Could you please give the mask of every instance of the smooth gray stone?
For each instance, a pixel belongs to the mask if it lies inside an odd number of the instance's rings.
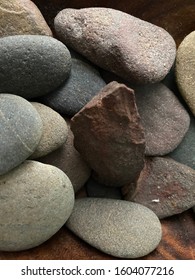
[[[72,66],[70,75],[68,78],[58,89],[42,98],[41,101],[48,106],[52,108],[58,112],[63,115],[69,116],[73,116],[85,106],[106,84],[100,75],[97,69],[88,61],[81,56],[75,53],[76,52],[71,52],[72,58]]]
[[[16,251],[29,249],[39,245],[47,240],[57,232],[65,223],[72,211],[74,203],[74,194],[72,185],[68,177],[60,170],[53,166],[44,164],[34,161],[25,161],[23,164],[6,174],[0,177],[0,250],[5,251]]]
[[[161,224],[157,216],[149,209],[142,205],[121,200],[101,198],[82,198],[76,200],[73,210],[66,224],[69,229],[86,242],[100,250],[108,254],[121,258],[138,258],[148,254],[157,247],[161,239],[162,233],[161,228]]]
[[[23,162],[26,159],[34,152],[41,138],[42,134],[42,121],[40,116],[34,107],[28,101],[21,97],[11,94],[0,94],[0,159],[0,175],[4,174]]]
[[[69,75],[71,67],[71,59],[69,51],[63,43],[49,36],[35,35],[17,35],[15,36],[11,36],[0,38],[0,92],[6,92],[22,96],[28,99],[35,97],[44,95],[58,87]]]

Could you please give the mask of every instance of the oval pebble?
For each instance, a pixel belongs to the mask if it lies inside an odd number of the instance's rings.
[[[57,14],[54,23],[56,34],[66,45],[83,55],[97,65],[106,70],[113,72],[123,78],[133,83],[140,84],[152,83],[160,81],[166,76],[174,62],[176,53],[176,46],[174,40],[168,32],[162,28],[118,10],[108,8],[90,7],[92,8],[74,9],[69,8],[61,11]]]
[[[23,162],[26,159],[33,153],[38,145],[42,135],[42,121],[39,114],[36,110],[30,103],[22,97],[10,94],[0,94],[0,132],[0,175],[4,174]]]
[[[59,41],[49,36],[33,35],[17,35],[15,36],[11,36],[0,38],[0,92],[6,92],[22,96],[28,99],[44,95],[58,87],[69,75],[71,67],[71,57],[69,52],[65,45]]]
[[[149,209],[141,205],[134,203],[120,200],[101,198],[82,198],[76,200],[73,211],[66,224],[69,229],[86,242],[100,250],[108,254],[121,258],[138,258],[148,254],[158,246],[162,235],[160,222],[156,215]]]
[[[39,114],[42,120],[43,126],[43,131],[41,139],[36,149],[32,155],[30,157],[31,159],[35,159],[44,156],[57,149],[65,143],[67,139],[68,133],[68,127],[63,117],[59,114],[49,107],[37,102],[31,102],[31,103],[37,111]]]
[[[50,165],[46,165],[35,161],[25,161],[23,164],[6,174],[0,177],[0,237],[0,251],[16,251],[29,249],[39,245],[47,240],[57,232],[66,222],[72,211],[74,203],[74,194],[71,182],[67,176],[62,171],[55,167]]]

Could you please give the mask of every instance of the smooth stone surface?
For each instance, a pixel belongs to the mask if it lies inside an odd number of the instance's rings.
[[[83,187],[86,182],[89,178],[91,173],[91,170],[79,153],[75,148],[73,143],[74,139],[73,133],[72,132],[69,127],[70,123],[70,121],[66,118],[66,122],[68,126],[68,136],[66,141],[60,148],[56,150],[44,157],[37,159],[42,162],[53,165],[57,167],[67,174],[67,175],[71,181],[72,184],[75,192],[76,192],[82,187]]]
[[[21,97],[15,95],[9,94],[0,94],[0,155],[0,175],[4,174],[20,164],[32,154],[35,150],[41,138],[42,134],[42,129],[43,125],[40,116],[34,107],[28,101]]]
[[[28,0],[14,0],[10,1],[4,0],[0,0],[0,37],[8,36],[13,35],[32,34],[43,35],[52,36],[52,33],[50,29],[38,8],[32,1]]]
[[[126,191],[125,199],[131,201],[142,204],[150,209],[155,212],[160,219],[184,212],[189,209],[195,205],[195,170],[194,170],[187,166],[177,162],[170,158],[162,157],[152,157],[146,159],[144,168],[141,172],[139,178],[133,183],[126,187],[125,193]]]
[[[96,198],[84,198],[75,200],[75,205],[73,211],[66,224],[69,229],[82,239],[94,247],[108,254],[121,258],[137,258],[148,254],[157,247],[161,239],[161,225],[159,220],[155,214],[150,209],[138,204],[120,200]]]
[[[136,102],[141,119],[142,124],[144,128],[146,145],[146,155],[152,156],[156,156],[165,155],[169,153],[175,149],[181,142],[189,128],[190,118],[188,113],[173,92],[169,90],[166,86],[161,83],[149,85],[148,86],[140,87],[135,88],[135,94]]]
[[[68,78],[63,84],[62,86],[53,92],[43,97],[42,102],[52,108],[58,112],[63,115],[70,116],[74,115],[91,100],[93,96],[99,92],[106,84],[101,77],[97,69],[89,62],[83,58],[79,55],[71,51],[72,60],[72,64],[70,76]]]
[[[32,159],[38,158],[46,155],[57,149],[65,143],[67,139],[68,135],[68,127],[63,117],[55,111],[49,107],[37,102],[31,102],[31,103],[40,115],[43,125],[43,131],[41,139],[36,149],[32,155],[29,157]]]
[[[47,240],[57,232],[64,224],[70,215],[74,205],[74,194],[71,182],[67,176],[60,170],[53,166],[47,165],[34,161],[25,161],[24,163],[7,174],[0,177],[0,237],[0,251],[16,251],[29,249],[39,245]]]
[[[195,138],[195,121],[194,116],[191,116],[189,129],[186,134],[182,141],[176,149],[168,155],[170,157],[177,161],[190,167],[194,169],[195,169],[195,142],[194,144]]]
[[[106,86],[81,110],[71,119],[71,126],[74,136],[74,144],[76,148],[89,165],[95,172],[94,177],[101,183],[111,186],[122,186],[126,183],[130,182],[138,176],[143,167],[144,163],[145,142],[143,129],[141,124],[140,119],[135,102],[135,98],[133,90],[129,89],[125,85],[113,82]]]
[[[28,99],[44,95],[58,87],[69,75],[71,67],[71,59],[70,54],[66,46],[59,41],[49,36],[33,35],[17,35],[15,36],[11,36],[0,38],[0,92],[7,92],[22,96]]]
[[[55,19],[54,24],[57,35],[65,44],[77,51],[99,66],[116,74],[132,83],[141,84],[152,83],[160,81],[166,76],[174,62],[176,53],[176,46],[174,41],[170,34],[164,29],[130,15],[121,11],[107,8],[96,8],[75,9],[65,9],[58,13]]]
[[[122,199],[122,196],[121,189],[117,187],[116,188],[110,187],[104,185],[99,183],[92,178],[91,178],[86,182],[85,186],[87,194],[88,197],[92,197],[107,198],[118,199]]]
[[[194,116],[195,114],[195,31],[194,31],[187,35],[181,43],[177,51],[176,60],[175,72],[177,84],[181,94],[182,95],[193,114]]]

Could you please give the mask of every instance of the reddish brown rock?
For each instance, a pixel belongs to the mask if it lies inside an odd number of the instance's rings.
[[[153,158],[147,158],[145,162],[145,166],[136,182],[124,188],[123,191],[126,192],[125,199],[131,201],[136,202],[142,204],[147,207],[154,211],[159,218],[163,218],[184,212],[186,210],[194,206],[195,202],[195,171],[187,166],[177,162],[172,159],[164,157],[155,157]]]
[[[96,179],[105,185],[116,186],[121,186],[132,181],[138,176],[144,165],[144,158],[145,145],[144,134],[135,102],[134,92],[121,83],[113,82],[103,88],[103,90],[98,94],[82,109],[71,119],[71,126],[74,136],[74,145],[95,172]]]

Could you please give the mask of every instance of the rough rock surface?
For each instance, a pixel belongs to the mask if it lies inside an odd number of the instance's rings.
[[[74,145],[89,165],[95,172],[95,176],[98,181],[106,185],[115,186],[121,186],[134,180],[136,176],[138,176],[144,165],[144,159],[145,143],[143,130],[135,102],[134,92],[121,83],[113,82],[103,88],[101,92],[94,97],[88,104],[71,119],[71,126],[74,136]]]
[[[139,204],[115,199],[91,198],[83,198],[75,200],[75,205],[73,211],[66,224],[68,228],[85,241],[100,250],[108,254],[121,258],[137,258],[148,254],[157,247],[161,239],[161,225],[156,215],[149,209]]]
[[[125,188],[127,192],[124,199],[131,201],[142,204],[147,207],[154,211],[159,218],[163,218],[177,214],[181,213],[195,205],[195,170],[194,170],[187,166],[177,162],[170,158],[162,157],[154,157],[152,158],[147,158],[144,169],[141,171],[140,175],[135,184],[131,184]]]
[[[6,174],[0,177],[0,237],[0,250],[5,251],[15,251],[28,249],[39,245],[44,242],[56,233],[64,224],[70,215],[74,205],[74,192],[69,178],[60,170],[53,166],[47,165],[34,161],[25,161],[23,164]]]
[[[71,57],[69,52],[65,45],[59,41],[49,36],[33,35],[18,35],[14,36],[11,36],[0,38],[0,92],[7,92],[22,96],[26,98],[31,98],[44,95],[58,87],[69,75],[71,68]]]
[[[4,174],[23,162],[26,159],[34,152],[41,138],[42,134],[42,121],[39,114],[31,104],[26,100],[22,97],[10,94],[0,94],[0,159],[0,175]]]
[[[175,72],[177,84],[180,91],[180,92],[194,115],[195,115],[195,31],[193,31],[184,38],[177,51],[176,60]]]
[[[57,149],[65,143],[67,139],[68,133],[68,127],[65,120],[61,116],[60,114],[59,114],[49,107],[37,102],[33,102],[30,104],[32,104],[39,114],[41,118],[43,125],[43,130],[41,139],[36,149],[32,155],[29,157],[32,159],[38,158],[46,155]]]
[[[159,27],[120,11],[107,8],[95,8],[73,9],[68,8],[59,12],[54,21],[55,29],[58,37],[68,46],[80,53],[99,66],[116,74],[133,83],[140,84],[157,82],[163,79],[169,71],[175,59],[176,51],[175,42],[168,32]]]
[[[146,155],[153,156],[159,156],[168,154],[172,151],[180,144],[186,133],[189,128],[190,118],[188,113],[173,92],[169,90],[166,86],[161,83],[156,83],[158,84],[154,84],[142,87],[136,87],[135,92],[136,102],[141,119],[142,124],[144,128],[146,145]]]
[[[52,36],[52,33],[50,29],[36,5],[30,0],[14,0],[10,1],[4,0],[0,0],[0,37],[14,35],[31,34]]]

